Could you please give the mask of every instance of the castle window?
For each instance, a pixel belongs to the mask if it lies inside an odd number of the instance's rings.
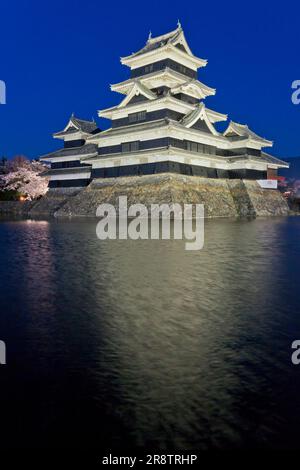
[[[198,147],[197,143],[193,142],[191,144],[191,151],[196,152],[198,151]]]
[[[190,151],[199,153],[204,154],[208,154],[213,155],[217,152],[215,152],[215,147],[210,146],[199,143],[188,141],[186,141],[186,149]]]
[[[152,64],[145,66],[145,74],[150,73],[153,71],[153,64]]]
[[[174,69],[183,74],[186,74],[187,72],[187,68],[184,66],[180,64],[176,63],[174,65]]]
[[[217,152],[216,151],[215,147],[209,146],[205,146],[206,148],[206,153],[211,154],[209,155],[213,155]]]
[[[128,115],[129,121],[129,123],[133,123],[143,121],[146,119],[146,111],[140,111],[142,112],[133,113]]]
[[[135,142],[130,142],[122,143],[122,152],[133,152],[139,150],[139,141],[133,141]]]

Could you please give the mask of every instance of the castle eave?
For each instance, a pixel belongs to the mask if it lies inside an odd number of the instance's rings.
[[[162,85],[171,81],[171,87],[177,85],[185,83],[187,80],[187,76],[183,74],[168,67],[164,68],[166,69],[155,71],[146,75],[139,77],[139,80],[144,83],[150,88],[154,88]],[[116,84],[111,85],[111,90],[118,92],[122,94],[127,94],[129,88],[136,79],[137,78],[132,78]],[[156,82],[161,80],[161,83],[157,84]]]
[[[161,59],[168,58],[173,58],[178,62],[183,64],[195,70],[201,67],[205,67],[207,64],[207,60],[195,57],[188,54],[182,51],[175,46],[168,44],[158,49],[148,51],[137,55],[133,55],[121,58],[121,63],[130,67],[133,69],[147,64]]]
[[[193,104],[180,100],[170,95],[168,95],[152,100],[144,101],[127,105],[126,107],[121,108],[117,106],[98,111],[98,116],[106,118],[111,119],[120,115],[127,115],[136,111],[143,110],[150,111],[154,109],[161,109],[166,108],[175,110],[183,113],[184,114],[194,109],[195,107]],[[104,132],[106,131],[102,131],[101,134]]]
[[[170,146],[145,151],[118,153],[113,155],[109,154],[102,155],[92,159],[86,160],[91,164],[93,169],[98,168],[113,168],[121,166],[148,164],[167,161],[187,164],[225,170],[250,169],[254,169],[262,171],[266,171],[270,164],[263,159],[259,159],[248,155],[239,155],[232,157],[228,157],[206,154],[201,154]],[[273,167],[278,168],[278,165]]]

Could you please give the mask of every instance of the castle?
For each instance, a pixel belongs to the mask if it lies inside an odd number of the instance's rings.
[[[111,126],[106,130],[100,131],[94,121],[81,120],[72,115],[64,129],[54,134],[54,138],[63,140],[65,148],[40,157],[41,161],[51,162],[51,168],[48,173],[50,188],[83,188],[96,179],[115,178],[120,177],[169,173],[218,179],[219,178],[253,180],[276,179],[278,168],[289,168],[287,163],[266,153],[263,149],[272,147],[273,143],[258,135],[247,126],[230,121],[225,131],[221,133],[217,130],[215,124],[221,121],[227,121],[227,115],[217,112],[205,106],[205,97],[216,94],[216,90],[199,81],[197,77],[198,69],[206,66],[207,61],[194,56],[187,42],[180,23],[174,31],[155,37],[149,37],[144,47],[137,52],[121,59],[121,63],[130,68],[130,79],[110,86],[112,90],[124,96],[119,105],[99,111],[98,116],[111,120]]]

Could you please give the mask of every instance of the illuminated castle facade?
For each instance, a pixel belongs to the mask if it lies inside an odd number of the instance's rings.
[[[52,162],[48,173],[51,188],[66,187],[85,187],[95,178],[112,178],[163,173],[176,173],[194,176],[217,178],[262,180],[276,177],[278,168],[286,168],[288,164],[264,152],[263,148],[272,147],[273,143],[259,136],[246,126],[230,121],[225,131],[221,133],[217,130],[215,124],[221,121],[227,121],[227,115],[215,111],[205,106],[205,98],[215,94],[216,90],[198,80],[198,70],[206,66],[207,61],[193,55],[180,24],[177,29],[169,33],[156,37],[149,36],[147,43],[141,50],[121,59],[121,63],[130,69],[130,79],[111,86],[111,90],[120,93],[123,97],[119,105],[99,111],[98,116],[111,120],[111,126],[106,130],[100,131],[94,122],[79,119],[72,115],[66,127],[53,136],[64,141],[64,149],[42,156],[41,160]]]

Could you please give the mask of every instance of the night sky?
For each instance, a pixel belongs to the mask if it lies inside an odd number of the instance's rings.
[[[197,0],[164,2],[75,0],[29,1],[9,1],[3,0],[0,9],[1,20],[0,27],[0,79],[7,83],[7,105],[0,105],[0,155],[12,156],[20,153],[33,158],[62,146],[60,142],[52,138],[52,133],[63,129],[72,111],[80,118],[90,119],[95,118],[100,128],[109,127],[109,121],[97,119],[97,110],[109,107],[120,102],[123,96],[110,91],[109,84],[113,84],[128,78],[130,69],[120,64],[120,57],[128,55],[142,47],[146,41],[150,30],[156,36],[175,29],[179,17],[190,47],[195,55],[208,60],[208,66],[199,70],[199,79],[217,90],[217,94],[205,100],[207,106],[217,111],[228,114],[229,118],[241,123],[247,123],[256,133],[276,142],[270,153],[283,157],[300,156],[300,105],[293,105],[291,99],[293,80],[300,80],[299,38],[300,22],[300,2],[286,1],[279,4],[272,1],[254,0],[250,2],[204,1]]]

